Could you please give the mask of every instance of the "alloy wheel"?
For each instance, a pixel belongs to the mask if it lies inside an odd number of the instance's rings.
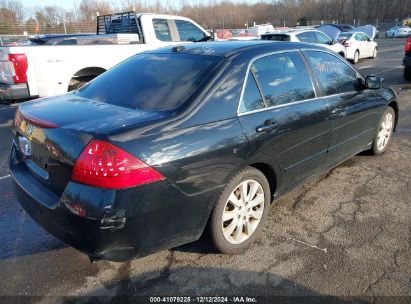
[[[386,146],[389,140],[392,133],[393,127],[394,125],[393,116],[391,113],[387,113],[383,120],[382,121],[377,138],[377,147],[379,151],[382,151]]]
[[[231,193],[226,203],[222,216],[222,229],[224,237],[230,244],[240,244],[247,240],[253,234],[260,223],[264,212],[264,191],[260,183],[254,180],[247,180],[240,183]]]
[[[359,59],[359,54],[357,50],[354,55],[354,63],[357,63]]]

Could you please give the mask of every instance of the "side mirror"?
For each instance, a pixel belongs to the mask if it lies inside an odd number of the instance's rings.
[[[368,89],[379,89],[383,87],[383,81],[384,79],[380,77],[376,76],[367,76],[365,80],[365,84]]]

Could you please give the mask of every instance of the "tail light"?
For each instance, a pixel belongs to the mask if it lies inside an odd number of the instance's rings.
[[[14,124],[15,127],[19,127],[24,118],[23,117],[21,113],[19,108],[18,108],[15,113]]]
[[[350,47],[351,46],[351,42],[347,41],[344,41],[343,46],[346,47]]]
[[[99,140],[92,140],[86,147],[76,161],[73,168],[71,179],[77,182],[98,187],[112,189],[118,189],[131,187],[160,181],[165,179],[161,174],[137,158],[123,150],[107,142]]]
[[[404,49],[406,53],[411,51],[411,36],[409,36],[406,41],[405,47]]]
[[[9,57],[9,61],[12,62],[14,69],[14,73],[13,77],[14,83],[18,84],[19,83],[27,83],[27,74],[26,74],[28,67],[28,63],[27,58],[25,54],[9,54],[8,57]]]

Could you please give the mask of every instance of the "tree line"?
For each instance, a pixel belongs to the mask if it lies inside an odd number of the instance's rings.
[[[276,26],[313,25],[322,21],[351,24],[376,24],[380,22],[396,23],[411,14],[411,0],[278,0],[255,2],[254,3],[210,0],[203,1],[195,0],[181,0],[177,3],[171,0],[156,0],[152,1],[126,0],[109,1],[105,0],[82,0],[74,4],[70,10],[57,5],[29,7],[18,0],[0,0],[0,34],[33,34],[95,32],[96,28],[96,16],[128,11],[174,14],[189,17],[207,29],[218,28],[242,28],[255,24],[270,23]]]

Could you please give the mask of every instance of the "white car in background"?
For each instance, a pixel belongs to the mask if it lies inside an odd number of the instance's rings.
[[[388,38],[392,38],[409,37],[407,36],[411,35],[411,28],[406,26],[397,26],[393,27],[387,31],[386,30],[385,37]]]
[[[366,33],[357,31],[350,32],[344,32],[340,33],[338,37],[338,41],[345,47],[346,51],[346,59],[350,60],[354,63],[358,63],[359,59],[366,58],[373,58],[373,59],[377,57],[377,50],[378,46],[376,42],[371,39]]]
[[[288,41],[295,42],[304,42],[309,43],[320,44],[325,47],[346,58],[346,51],[344,47],[336,41],[332,39],[328,36],[322,32],[314,29],[290,29],[286,30],[265,33],[260,36],[262,40]]]

